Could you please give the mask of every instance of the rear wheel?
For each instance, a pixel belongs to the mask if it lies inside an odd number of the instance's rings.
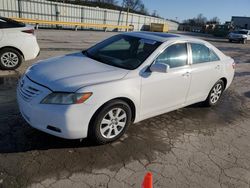
[[[5,48],[1,50],[0,51],[0,68],[4,70],[13,70],[19,67],[23,61],[23,58],[21,54],[16,50],[12,48]]]
[[[206,100],[205,102],[204,100],[204,105],[207,106],[215,106],[218,102],[224,90],[224,82],[221,80],[220,80],[217,82],[216,83],[210,91],[208,96]]]
[[[232,43],[232,41],[233,40],[229,39],[229,42]]]
[[[121,100],[115,100],[108,103],[103,107],[101,109],[95,116],[89,128],[89,134],[90,138],[98,144],[105,144],[116,140],[122,136],[125,132],[127,128],[131,123],[132,112],[128,104]]]

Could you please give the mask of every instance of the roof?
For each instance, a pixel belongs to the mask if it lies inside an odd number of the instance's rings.
[[[171,38],[177,38],[182,36],[180,35],[167,33],[153,32],[129,32],[127,33],[123,33],[123,34],[131,36],[139,37],[142,38],[149,39],[161,42],[164,42]]]
[[[246,19],[250,19],[250,17],[242,16],[232,16],[232,20],[234,18]]]

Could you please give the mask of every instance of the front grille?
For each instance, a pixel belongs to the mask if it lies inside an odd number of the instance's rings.
[[[42,92],[39,89],[35,88],[32,86],[27,85],[23,85],[22,88],[20,85],[19,90],[20,96],[26,101],[28,102],[32,100],[32,99],[37,96]]]

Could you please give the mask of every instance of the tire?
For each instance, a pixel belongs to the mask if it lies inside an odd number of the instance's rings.
[[[121,100],[113,100],[105,105],[99,110],[96,113],[92,119],[92,120],[89,126],[89,133],[88,137],[97,144],[104,144],[112,142],[118,139],[124,134],[128,127],[131,123],[132,113],[130,106],[125,102]],[[109,115],[112,114],[115,116],[113,118]],[[118,118],[124,118],[122,119],[118,120],[120,119]],[[117,112],[119,113],[117,116]]]
[[[247,43],[247,39],[242,39],[242,43],[245,44]]]
[[[204,102],[204,105],[208,107],[215,106],[218,102],[225,88],[224,82],[222,80],[218,80],[220,81],[217,81],[210,91],[207,98]]]
[[[20,52],[15,49],[11,48],[2,48],[4,49],[0,50],[0,68],[3,70],[14,70],[19,67],[22,63],[23,61],[23,57],[20,53]]]
[[[229,42],[232,43],[232,41],[233,40],[229,39]]]

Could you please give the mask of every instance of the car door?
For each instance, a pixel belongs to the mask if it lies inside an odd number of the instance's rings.
[[[190,48],[191,56],[191,83],[189,91],[187,98],[187,103],[191,103],[198,102],[205,100],[214,84],[220,79],[221,75],[222,68],[223,68],[219,58],[214,51],[206,46],[206,45],[198,43],[189,43],[188,46]]]
[[[164,63],[170,66],[170,68],[167,73],[163,73],[146,71],[142,74],[141,91],[141,118],[144,119],[150,117],[167,112],[181,106],[185,103],[186,97],[190,83],[190,67],[188,61],[188,52],[186,43],[177,43],[168,47],[155,59],[154,63]]]
[[[0,42],[2,40],[3,36],[3,32],[0,27]]]

